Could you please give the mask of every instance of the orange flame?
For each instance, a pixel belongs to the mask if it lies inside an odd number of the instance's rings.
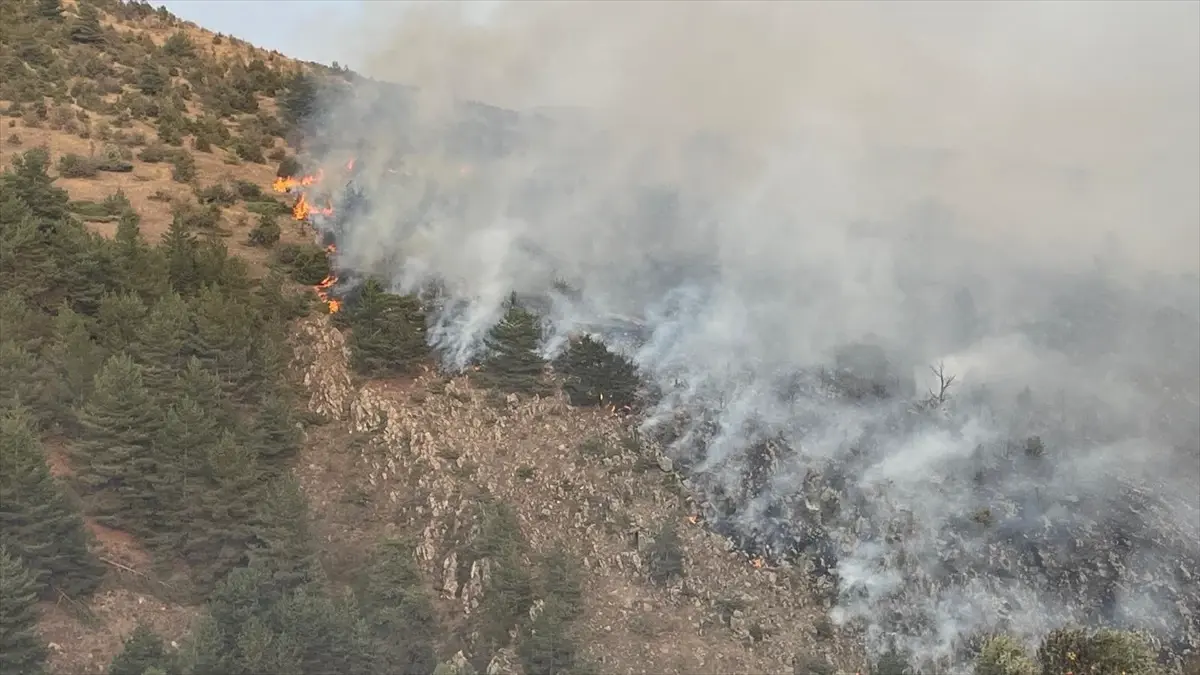
[[[756,569],[762,569],[765,564],[763,558],[756,558],[751,561],[752,566]]]
[[[688,515],[687,520],[692,524],[697,524],[699,521],[699,516],[697,515]]]
[[[319,170],[316,174],[302,176],[300,177],[280,177],[276,178],[272,185],[274,191],[281,193],[290,192],[298,188],[311,186],[322,181],[323,177],[323,170]]]
[[[327,306],[329,313],[337,313],[341,307],[341,301],[329,297],[329,289],[338,282],[338,277],[331,273],[325,277],[322,281],[314,286],[314,290],[317,295]],[[332,256],[336,254],[336,245],[332,244],[325,248],[327,255]]]
[[[352,158],[348,162],[346,166],[347,171],[352,171],[354,167],[355,163],[356,160]]]

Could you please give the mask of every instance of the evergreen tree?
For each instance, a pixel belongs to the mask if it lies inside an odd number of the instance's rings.
[[[77,478],[85,492],[88,509],[102,524],[141,535],[153,534],[150,526],[158,509],[158,497],[154,492],[152,478],[160,469],[153,446],[160,419],[158,411],[143,383],[140,367],[126,355],[118,354],[107,359],[95,377],[92,396],[77,414],[82,436],[78,447]]]
[[[307,502],[299,485],[289,475],[274,480],[262,497],[254,522],[255,541],[251,546],[249,565],[266,569],[269,575],[268,586],[261,590],[265,594],[272,590],[279,596],[318,578],[319,565],[311,545]]]
[[[250,400],[253,393],[255,374],[251,355],[254,338],[252,331],[255,326],[251,310],[246,304],[227,297],[218,288],[208,287],[201,291],[192,304],[194,325],[188,344],[189,350],[206,368],[220,377],[224,391],[232,400],[243,402]]]
[[[50,234],[41,228],[43,222],[30,215],[24,219],[2,228],[3,234],[0,238],[0,286],[24,299],[36,307],[51,308],[65,296],[61,283],[60,264],[55,251],[50,244]],[[0,334],[0,338],[8,337]]]
[[[194,494],[183,521],[188,524],[187,539],[182,551],[193,568],[193,579],[200,588],[209,588],[232,569],[246,564],[255,535],[253,518],[256,506],[263,498],[264,487],[252,451],[237,440],[231,432],[226,431],[217,442],[208,448],[205,472],[209,481]]]
[[[96,44],[104,41],[104,35],[100,24],[98,11],[91,3],[81,2],[78,5],[78,16],[71,26],[69,34],[72,41],[83,44]]]
[[[53,391],[48,387],[48,383],[53,381],[52,376],[45,364],[33,353],[17,344],[3,339],[0,343],[0,406],[24,406],[29,408],[39,427],[44,426],[53,416]]]
[[[37,13],[41,18],[53,21],[61,21],[63,18],[63,8],[60,0],[37,0]]]
[[[188,230],[183,218],[177,216],[172,221],[161,242],[167,261],[168,277],[172,287],[176,292],[186,297],[195,293],[201,286],[197,258],[197,242]]]
[[[483,385],[508,393],[541,393],[543,389],[540,379],[545,364],[538,352],[540,329],[535,315],[518,305],[514,294],[508,305],[508,309],[499,323],[491,329],[486,340],[488,354],[482,363],[478,378]]]
[[[108,669],[108,675],[145,675],[152,669],[158,669],[165,674],[173,674],[176,670],[172,659],[165,649],[162,638],[145,625],[140,622],[124,644],[122,650],[111,663]]]
[[[187,344],[191,329],[191,309],[188,304],[179,294],[172,292],[164,295],[152,306],[140,326],[135,339],[127,349],[143,369],[143,381],[153,395],[169,395],[176,390],[176,380],[187,363]]]
[[[990,639],[984,644],[976,658],[975,667],[975,675],[1037,675],[1038,670],[1035,664],[1029,659],[1023,646],[1016,641],[1006,636],[998,636]]]
[[[363,612],[372,628],[379,651],[378,665],[380,674],[393,673],[400,675],[425,675],[437,667],[435,644],[438,631],[437,617],[430,599],[425,591],[423,581],[414,561],[413,546],[400,541],[388,540],[377,546],[367,570],[365,583],[360,595]]]
[[[37,580],[47,584],[47,590],[57,589],[73,598],[90,594],[99,583],[103,571],[88,551],[87,536],[80,516],[67,501],[60,487],[55,483],[46,464],[44,451],[27,417],[22,411],[9,409],[0,414],[0,511],[0,543],[13,555],[21,559]]]
[[[421,304],[415,296],[400,296],[387,293],[377,281],[369,280],[364,285],[361,293],[350,313],[351,336],[350,343],[352,364],[356,371],[365,375],[380,375],[412,371],[428,354],[425,319]]]
[[[287,462],[297,454],[301,444],[300,432],[293,417],[290,402],[281,395],[273,394],[265,397],[258,407],[251,432],[255,441],[259,457],[265,466],[276,470],[284,468]]]
[[[174,395],[177,399],[185,396],[193,400],[220,429],[236,429],[235,411],[232,404],[223,390],[220,377],[208,370],[194,357],[190,357],[175,379]]]
[[[156,97],[162,94],[168,87],[169,81],[160,68],[157,67],[153,61],[146,61],[138,71],[137,80],[137,87],[142,94],[152,97]]]
[[[122,351],[137,341],[147,309],[142,301],[137,295],[107,293],[101,301],[98,310],[96,334],[99,342],[111,353]]]
[[[312,77],[305,74],[297,74],[289,84],[286,93],[280,98],[280,113],[285,122],[293,126],[300,126],[311,120],[317,110],[317,86]]]
[[[572,406],[612,405],[619,409],[634,405],[639,386],[636,369],[627,359],[610,351],[604,344],[586,335],[578,340],[573,341],[556,364],[557,368],[564,376],[563,387]]]
[[[55,419],[61,427],[74,430],[76,420],[74,412],[83,405],[91,391],[95,375],[103,362],[103,350],[93,341],[87,318],[64,306],[54,319],[54,337],[45,353],[45,362],[54,373],[55,395]]]
[[[0,546],[0,672],[15,675],[39,675],[43,673],[47,651],[36,628],[38,619],[36,605],[39,592],[39,584],[16,556],[11,555],[5,547]]]
[[[578,648],[567,632],[568,625],[560,617],[549,611],[543,611],[531,624],[528,635],[524,637],[518,647],[518,652],[523,665],[523,672],[527,675],[560,675],[571,672],[578,658]]]
[[[188,522],[200,493],[209,486],[205,475],[208,449],[220,439],[220,426],[204,408],[185,395],[173,403],[166,412],[156,445],[162,470],[152,477],[156,494],[160,495],[158,521],[161,525],[152,542],[162,550],[177,551],[182,550],[192,524]]]
[[[0,192],[10,194],[24,202],[33,217],[53,221],[61,220],[68,215],[69,196],[66,191],[54,185],[54,179],[49,175],[50,159],[49,151],[44,147],[36,147],[12,158],[12,168],[0,175]]]

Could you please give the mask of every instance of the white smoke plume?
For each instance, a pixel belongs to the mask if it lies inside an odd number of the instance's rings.
[[[649,2],[493,3],[487,10],[448,3],[371,6],[369,24],[347,37],[362,50],[363,75],[407,86],[402,97],[367,87],[331,98],[320,131],[330,167],[355,157],[355,183],[370,203],[337,232],[340,266],[384,276],[406,292],[436,283],[456,300],[434,319],[433,338],[450,367],[466,365],[510,292],[549,299],[550,352],[570,329],[594,330],[625,350],[663,394],[646,429],[689,417],[666,441],[704,494],[748,537],[805,530],[783,505],[805,500],[820,512],[822,489],[838,493],[820,527],[840,582],[836,618],[864,626],[873,650],[894,643],[925,659],[950,659],[967,636],[1000,627],[1030,636],[1064,621],[1125,623],[1197,638],[1200,619],[1175,612],[1171,592],[1195,593],[1200,553],[1200,161],[1200,2],[1133,3]],[[1158,561],[1174,571],[1159,587],[1114,578],[1098,607],[1081,600],[1104,570],[1059,577],[1057,569],[1078,566],[1068,533],[1086,517],[1121,538],[1119,570]],[[848,345],[882,348],[900,398],[848,401],[814,373],[837,367]],[[910,411],[932,383],[927,365],[939,363],[956,378],[947,401],[931,414]],[[1038,578],[1023,577],[1005,542],[1038,541]],[[788,450],[771,456],[771,478],[746,491],[745,477],[773,438]],[[1140,495],[1149,500],[1134,523],[1121,508]],[[580,292],[569,299],[551,289],[560,278]],[[1020,445],[1037,434],[1045,449]]]

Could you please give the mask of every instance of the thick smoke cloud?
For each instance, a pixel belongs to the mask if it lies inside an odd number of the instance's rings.
[[[738,535],[778,544],[777,532],[817,532],[840,581],[836,618],[864,625],[876,649],[893,640],[930,659],[950,654],[968,635],[1000,626],[1032,636],[1061,621],[1129,623],[1195,639],[1197,629],[1172,603],[1195,588],[1200,546],[1200,280],[1200,3],[496,3],[486,14],[447,2],[396,9],[371,3],[371,22],[353,35],[367,76],[407,85],[404,96],[361,92],[331,98],[322,128],[330,168],[356,157],[354,182],[370,203],[338,231],[339,265],[384,276],[406,291],[438,284],[449,296],[431,334],[452,368],[467,363],[511,290],[546,303],[552,352],[569,330],[592,330],[628,351],[662,396],[647,421]],[[1120,541],[1113,569],[1166,569],[1163,587],[1117,579],[1095,591],[1107,568],[1067,575],[1090,552],[1072,549],[1078,528]],[[827,373],[854,364],[852,346],[886,355],[866,379],[889,384],[889,397],[850,397]],[[957,377],[944,404],[922,406],[936,362]],[[797,525],[802,515],[820,512],[820,527]],[[557,279],[580,291],[569,296],[552,290]]]

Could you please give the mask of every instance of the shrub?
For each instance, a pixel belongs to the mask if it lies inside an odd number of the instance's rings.
[[[175,154],[171,161],[172,167],[171,173],[173,181],[184,183],[189,182],[195,178],[196,174],[196,168],[195,161],[191,154],[185,151],[182,151]]]
[[[156,163],[165,162],[171,160],[176,152],[158,143],[155,144],[144,147],[137,155],[139,160],[149,163]]]
[[[207,187],[195,189],[196,196],[200,204],[217,204],[223,206],[230,206],[237,202],[237,195],[226,183],[215,183]]]
[[[281,234],[281,229],[275,216],[261,215],[257,224],[253,230],[249,233],[248,240],[251,245],[265,247],[270,247],[275,245],[279,241]]]
[[[1037,669],[1034,663],[1027,657],[1024,647],[1008,636],[998,636],[990,639],[984,644],[977,657],[975,671],[976,675],[1037,675]]]
[[[1102,630],[1090,635],[1080,630],[1061,629],[1049,633],[1039,648],[1037,657],[1043,673],[1093,673],[1099,675],[1119,675],[1123,673],[1130,675],[1149,675],[1155,672],[1154,657],[1149,646],[1143,637],[1135,633],[1112,630]]]
[[[291,214],[291,207],[275,199],[267,199],[262,201],[248,201],[245,206],[247,210],[258,215],[273,216]]]
[[[292,156],[285,156],[280,162],[277,169],[276,176],[284,178],[293,177],[301,174],[302,168],[298,160]]]
[[[292,278],[299,283],[306,285],[316,285],[325,279],[331,272],[330,264],[326,250],[313,245],[300,245],[292,244],[278,248],[277,258],[280,263],[287,267]]]
[[[57,167],[59,174],[65,178],[90,178],[95,176],[99,170],[97,163],[91,158],[72,153],[68,153],[60,157]]]

